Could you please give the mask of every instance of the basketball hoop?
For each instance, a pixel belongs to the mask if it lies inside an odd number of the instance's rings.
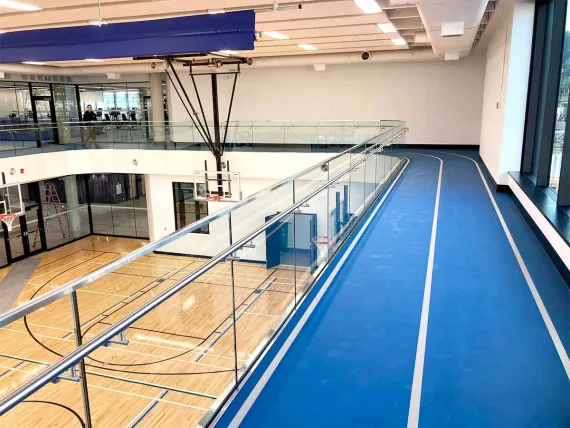
[[[214,195],[206,197],[206,201],[217,202],[221,201],[221,196],[217,195]]]
[[[0,221],[4,222],[6,224],[8,231],[12,231],[12,224],[14,220],[15,218],[16,220],[17,215],[13,214],[0,214]]]
[[[318,250],[318,259],[317,261],[319,265],[323,260],[325,260],[326,259],[328,255],[329,239],[327,236],[317,236],[312,238],[312,241],[316,246]]]
[[[329,238],[326,236],[317,236],[313,238],[312,239],[313,243],[314,243],[318,246],[322,246],[327,245],[328,247],[329,242]]]

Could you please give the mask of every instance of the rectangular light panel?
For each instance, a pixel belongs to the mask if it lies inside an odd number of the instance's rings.
[[[375,0],[354,0],[354,2],[365,14],[378,13],[382,11],[382,10]]]

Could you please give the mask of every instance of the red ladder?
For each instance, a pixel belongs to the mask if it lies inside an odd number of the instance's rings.
[[[49,183],[45,183],[45,201],[42,201],[42,207],[45,206],[45,218],[44,223],[46,231],[47,230],[51,208],[52,206],[54,212],[58,219],[63,238],[66,239],[66,234],[63,226],[66,224],[69,237],[73,239],[73,232],[72,232],[66,207],[61,201],[54,183]],[[33,247],[35,247],[39,238],[39,221],[36,226]]]

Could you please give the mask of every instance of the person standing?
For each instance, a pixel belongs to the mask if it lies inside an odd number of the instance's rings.
[[[93,122],[97,122],[97,114],[93,110],[92,105],[87,105],[87,109],[84,113],[83,118],[83,122],[87,122],[87,127],[88,133],[86,142],[96,141],[96,130]]]

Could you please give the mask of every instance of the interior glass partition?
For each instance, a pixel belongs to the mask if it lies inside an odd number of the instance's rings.
[[[95,234],[145,238],[149,237],[146,193],[144,176],[139,174],[92,174],[87,177],[87,182],[92,216],[93,230]]]

